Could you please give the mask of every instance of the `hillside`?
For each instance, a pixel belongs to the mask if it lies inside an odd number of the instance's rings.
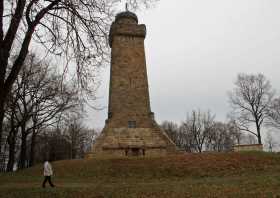
[[[53,180],[57,187],[52,189],[48,187],[45,189],[41,189],[42,175],[42,164],[26,170],[0,175],[0,197],[26,197],[30,198],[41,197],[65,197],[69,198],[92,197],[155,197],[159,198],[164,197],[239,197],[273,197],[280,196],[280,154],[260,153],[250,152],[248,153],[218,153],[188,154],[173,156],[166,158],[151,158],[101,159],[61,161],[53,162],[55,174]]]

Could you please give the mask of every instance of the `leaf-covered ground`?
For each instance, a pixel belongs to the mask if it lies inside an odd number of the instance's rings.
[[[27,198],[47,197],[84,198],[99,197],[133,197],[137,198],[146,197],[165,198],[198,197],[280,197],[280,154],[250,152],[246,153],[216,153],[188,154],[176,155],[163,158],[141,158],[107,159],[77,160],[52,162],[55,173],[53,180],[56,185],[55,188],[41,188],[42,178],[42,164],[26,170],[0,175],[0,197],[10,198],[11,197]]]

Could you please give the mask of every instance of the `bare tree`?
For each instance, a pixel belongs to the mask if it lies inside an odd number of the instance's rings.
[[[38,134],[43,129],[57,122],[56,116],[67,110],[72,109],[79,105],[79,101],[75,89],[71,86],[65,85],[65,81],[61,84],[61,76],[56,73],[46,62],[37,60],[34,55],[29,55],[25,62],[25,65],[18,76],[12,90],[10,99],[8,103],[6,115],[8,120],[10,120],[10,130],[8,138],[9,148],[9,160],[7,170],[11,172],[14,164],[15,147],[16,139],[19,132],[20,132],[20,144],[21,146],[20,151],[19,168],[23,168],[27,166],[27,151],[29,136],[31,133],[30,145],[30,151],[29,166],[33,165],[34,153],[34,149],[36,142],[36,138]]]
[[[191,152],[196,151],[196,148],[192,134],[188,129],[189,129],[184,123],[179,126],[175,123],[171,121],[164,121],[161,125],[161,126],[165,131],[169,137],[176,145],[179,148],[186,151],[187,152]]]
[[[275,98],[277,99],[274,99],[269,109],[268,114],[269,118],[266,124],[270,127],[277,128],[275,129],[280,129],[280,98]]]
[[[88,86],[95,82],[95,71],[98,66],[102,65],[108,54],[107,36],[112,16],[112,11],[117,5],[124,1],[92,0],[22,0],[18,1],[10,0],[0,0],[0,97],[0,145],[1,145],[4,114],[4,106],[10,91],[22,67],[29,50],[33,43],[37,43],[45,49],[46,55],[64,57],[68,65],[73,61],[76,66],[76,72],[80,83],[80,87],[88,90]],[[135,6],[145,3],[149,3],[149,0],[133,0],[129,2]],[[12,65],[8,70],[8,64]],[[11,59],[12,56],[16,58]]]
[[[5,140],[1,146],[2,146],[2,151],[4,152],[0,153],[0,172],[4,172],[6,171],[6,167],[8,162],[9,157],[8,148],[9,150],[8,145],[7,139],[8,139],[6,126],[6,122],[4,119],[3,129],[4,127],[3,139]]]
[[[152,5],[154,5],[154,3],[160,0],[126,0],[127,4],[128,2],[128,7],[129,5],[132,9],[133,10],[137,9],[141,6],[143,6],[147,8],[151,6]],[[120,0],[116,0],[118,1]]]
[[[82,123],[81,119],[75,116],[71,116],[69,120],[68,121],[68,127],[66,130],[66,134],[65,134],[67,139],[70,144],[71,150],[70,148],[71,154],[71,159],[74,159],[78,157],[82,157],[84,154],[84,148],[83,148],[85,140],[87,137],[86,130]]]
[[[188,134],[192,135],[188,138],[191,138],[197,152],[202,152],[205,143],[208,137],[213,129],[214,119],[215,115],[214,117],[209,110],[207,113],[203,113],[199,110],[197,111],[193,111],[191,115],[186,120],[183,124],[186,131],[185,134]]]
[[[220,122],[214,122],[212,129],[207,137],[206,144],[207,151],[208,150],[221,152],[222,151],[231,151],[233,146],[235,137],[231,130],[231,126],[229,124]]]
[[[243,144],[257,144],[257,140],[256,136],[249,133],[250,134],[248,134],[244,136],[242,142],[243,140]]]
[[[170,121],[164,121],[160,126],[166,131],[167,135],[171,138],[178,148],[185,150],[187,152],[202,152],[202,150],[222,152],[223,151],[231,151],[234,143],[236,142],[239,144],[242,139],[242,135],[240,131],[235,122],[231,121],[227,123],[219,122],[214,121],[214,116],[209,112],[202,112],[200,110],[196,111],[193,111],[191,115],[179,126],[175,123]]]
[[[34,163],[43,162],[43,161],[45,157],[49,157],[53,160],[59,160],[70,159],[70,155],[71,155],[70,151],[71,149],[70,144],[65,137],[63,129],[59,128],[51,127],[50,127],[43,129],[43,130],[37,137],[37,143],[35,147]]]
[[[179,136],[178,125],[176,123],[169,121],[164,121],[161,125],[161,126],[165,131],[166,133],[169,137],[176,145],[180,147],[180,138],[177,136]]]
[[[186,124],[186,121],[182,123],[178,130],[178,142],[179,144],[177,145],[178,147],[183,149],[187,152],[197,152],[197,143],[194,136],[193,135],[192,131],[190,129],[189,125]]]
[[[6,119],[8,122],[8,129],[5,130],[8,131],[9,136],[8,134],[7,142],[9,146],[9,154],[8,161],[6,169],[6,171],[13,171],[14,164],[15,162],[15,158],[16,146],[19,130],[19,124],[16,119],[17,109],[17,103],[19,99],[20,95],[19,90],[21,89],[17,89],[12,92],[11,92],[7,106],[6,114]]]
[[[80,145],[81,150],[81,154],[83,154],[79,157],[84,157],[86,153],[90,152],[92,149],[93,144],[95,143],[96,139],[100,133],[97,129],[89,128],[85,128],[83,134],[84,132],[84,137],[83,139],[81,147]]]
[[[243,137],[242,135],[243,135],[241,131],[239,126],[238,125],[235,120],[230,120],[227,124],[228,129],[231,136],[232,136],[233,140],[234,143],[239,145],[240,143],[241,145],[241,141]]]
[[[265,142],[268,148],[269,152],[273,152],[275,148],[277,145],[277,143],[273,137],[271,133],[272,132],[268,132],[266,137]]]
[[[65,125],[65,120],[61,121],[63,123],[58,123],[57,127],[51,127],[45,128],[38,134],[37,139],[37,144],[35,145],[34,162],[35,163],[43,162],[45,156],[50,157],[54,160],[60,160],[78,158],[82,158],[86,152],[89,152],[94,141],[97,136],[96,129],[91,129],[85,128],[83,124],[76,124],[80,122],[79,121],[71,125]]]
[[[271,87],[270,81],[265,78],[262,74],[255,75],[239,74],[235,83],[235,87],[233,91],[229,93],[230,104],[231,104],[233,110],[232,115],[237,123],[241,130],[246,131],[253,135],[257,137],[259,144],[262,144],[261,132],[261,128],[267,116],[268,109],[274,96],[274,92]],[[251,129],[250,127],[253,123],[256,127],[256,131]]]

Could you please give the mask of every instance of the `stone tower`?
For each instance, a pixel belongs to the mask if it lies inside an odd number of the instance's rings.
[[[105,126],[100,136],[98,137],[91,153],[87,157],[93,157],[97,155],[124,156],[139,156],[143,155],[148,156],[154,156],[165,155],[171,152],[175,151],[175,145],[162,130],[157,124],[154,119],[154,115],[151,111],[150,104],[144,45],[144,40],[146,36],[146,29],[145,25],[139,25],[137,16],[131,12],[127,11],[118,14],[112,24],[110,32],[109,39],[111,50],[111,61],[110,82],[109,99],[108,118]]]

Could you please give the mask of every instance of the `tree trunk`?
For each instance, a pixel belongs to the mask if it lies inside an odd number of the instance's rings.
[[[16,132],[14,131],[12,131],[9,136],[8,138],[9,150],[9,158],[7,166],[7,172],[12,172],[13,170],[15,159],[15,152],[16,136]]]
[[[0,156],[2,153],[2,143],[3,133],[3,129],[4,115],[5,115],[4,110],[4,102],[5,104],[3,96],[0,96]],[[3,93],[1,92],[0,92],[1,94]]]
[[[21,127],[21,131],[22,135],[21,140],[21,149],[20,153],[19,166],[20,169],[26,168],[26,158],[27,144],[26,146],[27,139],[27,135],[25,131],[25,125]]]
[[[238,146],[240,143],[240,136],[238,134],[237,141]]]
[[[202,151],[202,147],[198,142],[197,147],[200,154]]]
[[[0,51],[0,156],[2,153],[2,139],[3,129],[4,113],[5,95],[4,96],[5,91],[4,88],[5,78],[5,74],[6,66],[4,56],[4,50],[1,44]]]
[[[261,135],[260,130],[260,126],[257,124],[256,123],[257,131],[258,144],[262,144]]]
[[[35,129],[32,134],[31,142],[30,155],[30,161],[29,165],[30,167],[34,165],[35,152],[36,140],[36,136]]]

